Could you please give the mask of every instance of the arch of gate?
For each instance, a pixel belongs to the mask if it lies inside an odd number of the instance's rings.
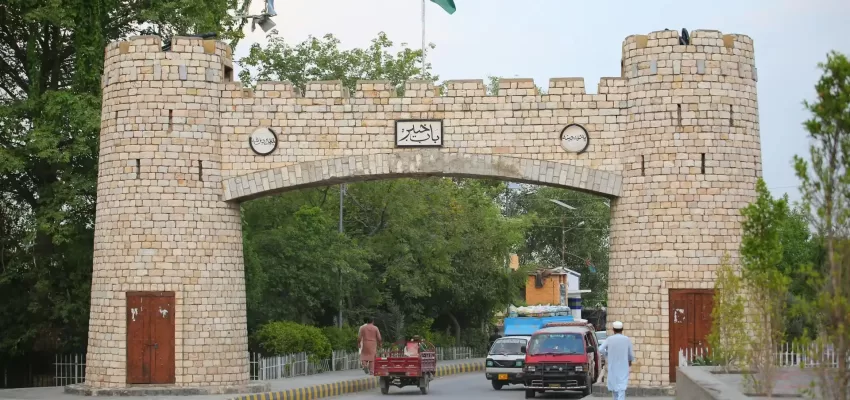
[[[434,150],[415,150],[395,153],[381,153],[305,162],[279,167],[231,178],[224,181],[223,201],[241,201],[290,190],[339,183],[405,177],[443,176],[447,177],[492,178],[510,181],[571,188],[612,198],[621,196],[622,177],[615,173],[545,160],[530,160],[513,157],[476,154],[447,153]]]
[[[359,82],[353,94],[336,82],[308,82],[303,93],[287,82],[265,82],[252,89],[233,82],[232,51],[225,43],[194,38],[173,37],[169,51],[163,51],[160,37],[138,37],[108,45],[105,56],[90,321],[85,384],[97,388],[114,388],[143,383],[217,387],[218,392],[250,382],[240,201],[294,188],[357,180],[423,175],[487,177],[576,188],[613,198],[609,265],[608,320],[622,320],[634,342],[638,363],[632,367],[632,386],[668,386],[677,360],[672,331],[687,328],[680,311],[672,318],[673,290],[711,289],[723,254],[728,252],[735,263],[740,242],[740,208],[755,198],[755,181],[762,174],[753,46],[750,37],[697,29],[684,46],[674,30],[627,37],[622,45],[621,77],[601,78],[597,94],[586,93],[583,78],[550,79],[547,92],[539,94],[532,79],[502,79],[496,95],[488,95],[482,80],[447,81],[442,91],[427,82],[408,82],[401,96],[387,82]],[[397,121],[431,121],[439,130],[428,149],[399,147]],[[583,153],[562,140],[562,130],[573,123],[584,127],[590,140]],[[277,141],[250,135],[265,127],[277,133]]]

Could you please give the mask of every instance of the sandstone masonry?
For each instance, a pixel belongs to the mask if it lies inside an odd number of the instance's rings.
[[[340,182],[408,176],[451,176],[490,177],[578,189],[612,198],[612,230],[610,262],[609,320],[622,320],[634,342],[638,361],[632,369],[632,385],[661,386],[669,384],[669,288],[712,288],[715,272],[725,251],[736,261],[740,237],[740,208],[753,199],[761,165],[753,46],[750,37],[710,31],[692,31],[690,45],[679,45],[675,30],[626,37],[622,50],[622,77],[600,79],[598,94],[587,94],[581,78],[552,78],[547,93],[540,95],[531,79],[502,79],[498,95],[488,96],[482,80],[448,81],[442,94],[429,82],[408,82],[402,97],[386,82],[361,81],[352,95],[337,82],[310,82],[303,94],[287,82],[261,82],[252,90],[232,81],[231,49],[224,43],[184,37],[174,38],[171,51],[162,51],[160,37],[138,37],[109,45],[106,50],[92,297],[86,382],[93,387],[126,387],[127,291],[173,291],[176,295],[176,385],[238,385],[248,382],[245,289],[239,202],[281,191]],[[444,147],[426,150],[395,147],[394,121],[398,119],[444,119]],[[588,130],[591,144],[584,154],[569,153],[560,148],[559,131],[570,122],[580,124]],[[278,131],[278,148],[269,156],[258,156],[249,148],[248,135],[261,126]]]

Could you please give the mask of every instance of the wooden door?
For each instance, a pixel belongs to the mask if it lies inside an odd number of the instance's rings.
[[[175,335],[174,312],[174,292],[127,292],[127,384],[169,384],[175,382],[175,359],[174,351]]]
[[[669,293],[669,331],[669,349],[670,381],[675,383],[676,368],[679,362],[679,349],[707,349],[708,345],[707,340],[712,324],[711,314],[713,307],[713,289],[671,289]]]

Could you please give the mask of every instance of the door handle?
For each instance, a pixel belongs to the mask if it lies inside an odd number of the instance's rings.
[[[158,343],[156,343],[152,346],[154,346],[154,349],[158,349]]]

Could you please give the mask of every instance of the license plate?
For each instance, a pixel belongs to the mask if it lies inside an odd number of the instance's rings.
[[[557,383],[552,383],[548,384],[548,387],[552,387],[557,388],[561,387],[561,385]]]
[[[508,374],[499,374],[498,376],[498,380],[508,380]]]

